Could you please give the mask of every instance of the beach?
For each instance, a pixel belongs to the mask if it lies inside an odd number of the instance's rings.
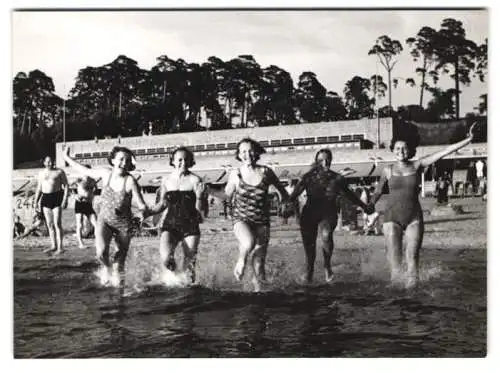
[[[127,264],[125,290],[101,286],[95,274],[97,267],[92,239],[85,240],[87,248],[79,250],[74,236],[73,210],[64,210],[65,252],[56,260],[41,252],[49,245],[49,237],[32,237],[14,242],[14,357],[19,358],[173,357],[482,357],[486,355],[486,290],[487,234],[486,203],[479,198],[451,199],[450,203],[462,206],[464,213],[456,216],[434,216],[429,213],[435,206],[435,199],[425,198],[422,203],[426,225],[421,258],[421,286],[411,290],[390,284],[388,267],[385,261],[384,236],[364,236],[341,230],[334,233],[335,247],[332,261],[335,278],[331,283],[324,283],[322,252],[318,247],[313,285],[305,286],[300,281],[304,264],[304,255],[298,227],[293,218],[284,226],[276,216],[272,218],[270,244],[267,259],[268,283],[263,293],[252,293],[248,272],[240,284],[234,279],[233,269],[237,256],[236,240],[232,232],[231,220],[211,214],[201,228],[202,233],[197,262],[197,285],[188,287],[182,280],[182,274],[175,278],[164,278],[160,271],[158,237],[133,237]],[[177,256],[180,260],[182,248],[178,247]]]

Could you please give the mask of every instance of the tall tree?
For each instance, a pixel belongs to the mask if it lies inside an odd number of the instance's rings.
[[[250,116],[253,119],[261,126],[291,124],[296,122],[293,108],[294,92],[293,81],[289,73],[275,65],[271,65],[263,69],[260,89],[257,93],[257,99],[252,108]]]
[[[372,92],[374,100],[373,99],[374,107],[374,112],[378,113],[378,108],[379,110],[380,105],[378,105],[380,98],[385,97],[386,92],[388,88],[387,84],[384,81],[382,76],[374,74],[370,78],[370,83],[372,87]]]
[[[368,55],[376,55],[384,68],[387,72],[388,76],[387,82],[392,82],[392,72],[397,61],[395,57],[402,52],[403,48],[401,44],[398,40],[392,39],[386,35],[381,35],[376,41],[375,45],[369,50]],[[391,84],[389,84],[389,106],[392,110],[392,93]]]
[[[429,120],[434,121],[438,121],[444,119],[449,119],[453,117],[454,113],[454,109],[453,98],[455,95],[455,91],[453,88],[445,90],[438,88],[429,88],[430,91],[433,97],[428,103],[426,110]]]
[[[375,100],[370,97],[371,87],[370,80],[359,76],[355,76],[346,83],[344,90],[346,108],[348,112],[347,119],[357,119],[373,117],[373,105]]]
[[[419,31],[415,37],[406,38],[406,42],[410,48],[410,53],[414,61],[416,62],[420,60],[420,65],[415,70],[417,74],[421,76],[419,105],[423,108],[423,102],[424,90],[428,89],[429,86],[426,81],[429,74],[431,72],[437,61],[436,50],[435,52],[436,36],[437,32],[432,27],[424,26]],[[435,72],[430,74],[436,85],[438,76]]]
[[[305,71],[299,76],[298,87],[296,93],[296,98],[298,107],[300,112],[301,122],[318,122],[322,121],[323,110],[322,105],[322,101],[324,100],[327,90],[319,81],[315,73],[309,71]]]
[[[475,74],[481,82],[484,82],[486,76],[488,71],[488,38],[486,38],[484,43],[479,45],[477,49],[475,58],[476,64]]]
[[[347,116],[347,110],[342,99],[337,92],[328,91],[325,96],[323,100],[323,107],[322,120],[327,121],[338,121],[345,120]]]
[[[450,67],[452,68],[450,76],[455,82],[454,95],[455,93],[455,117],[460,119],[460,84],[470,85],[470,73],[474,70],[475,66],[474,60],[477,52],[477,45],[472,41],[466,38],[466,34],[462,22],[451,18],[446,18],[441,24],[441,28],[437,33],[435,38],[436,42],[435,48],[438,62],[436,69],[445,73],[450,73]]]

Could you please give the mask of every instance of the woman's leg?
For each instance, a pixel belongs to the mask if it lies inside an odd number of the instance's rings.
[[[253,275],[252,281],[254,285],[254,291],[260,291],[262,283],[266,281],[265,263],[270,236],[270,227],[267,225],[262,225],[255,227],[254,231],[255,239],[255,243],[254,248],[251,253],[251,258],[253,269],[254,274]]]
[[[85,248],[82,239],[83,219],[83,215],[80,213],[75,213],[76,227],[76,236],[79,247],[81,249]]]
[[[333,234],[336,225],[336,221],[330,220],[322,220],[319,224],[318,228],[321,241],[322,248],[324,260],[325,280],[329,283],[333,278],[333,273],[331,267],[331,259],[333,252],[334,247]]]
[[[236,222],[234,225],[234,233],[238,241],[239,247],[239,256],[236,265],[234,269],[234,275],[239,282],[243,277],[248,257],[248,255],[255,245],[255,239],[254,234],[248,224],[243,222]]]
[[[393,222],[385,222],[383,225],[383,230],[386,243],[386,253],[388,262],[389,262],[391,274],[391,281],[396,281],[400,277],[402,270],[402,248],[403,230],[401,226],[397,223]]]
[[[43,212],[49,235],[51,243],[51,245],[50,249],[43,250],[45,251],[43,252],[57,251],[56,237],[55,230],[54,216],[53,215],[52,209],[45,207],[43,207]]]
[[[183,252],[184,250],[183,269],[184,271],[188,271],[189,275],[190,275],[191,283],[194,283],[196,279],[196,271],[195,273],[196,265],[196,257],[200,240],[199,234],[194,236],[188,236],[183,239]]]
[[[418,283],[419,277],[419,256],[423,238],[424,230],[424,224],[422,218],[409,224],[406,230],[406,257],[408,269],[407,286],[410,287],[414,286]]]
[[[117,251],[114,256],[112,267],[113,267],[113,285],[123,287],[125,279],[125,264],[130,244],[131,237],[128,232],[121,231],[115,236],[115,240],[117,247]]]
[[[96,255],[97,259],[102,266],[109,269],[110,265],[109,252],[109,248],[112,236],[112,232],[110,228],[102,221],[98,221],[96,226],[95,237]]]
[[[168,231],[162,231],[160,238],[160,255],[161,261],[163,268],[172,271],[176,271],[176,264],[174,256],[176,247],[179,241],[175,235]]]
[[[306,259],[305,281],[309,283],[312,282],[314,271],[314,264],[316,256],[316,243],[318,231],[318,224],[313,218],[311,214],[304,213],[303,209],[300,221],[300,228]]]

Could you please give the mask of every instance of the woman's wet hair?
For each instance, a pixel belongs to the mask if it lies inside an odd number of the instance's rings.
[[[255,140],[248,137],[241,139],[237,144],[235,153],[235,157],[238,161],[242,161],[241,160],[239,156],[239,148],[242,143],[249,143],[256,157],[256,161],[260,160],[260,156],[266,152],[265,148],[258,142]]]
[[[408,159],[410,159],[414,157],[416,153],[416,150],[419,145],[419,140],[418,136],[412,136],[401,134],[401,135],[393,137],[390,144],[390,148],[391,152],[395,149],[394,148],[395,145],[398,141],[407,143],[406,144],[408,149]]]
[[[127,155],[127,171],[129,172],[135,170],[136,166],[135,165],[135,156],[133,152],[129,149],[125,147],[117,146],[115,146],[111,151],[108,157],[108,162],[112,167],[113,165],[112,160],[113,160],[118,152],[122,152]]]
[[[331,162],[332,162],[333,156],[331,150],[327,148],[323,148],[319,150],[316,152],[314,160],[312,163],[310,169],[310,171],[314,171],[319,169],[320,167],[318,163],[318,158],[321,153],[325,154],[329,157],[330,161]]]
[[[322,148],[317,152],[315,156],[314,163],[317,164],[319,155],[323,153],[327,155],[329,157],[330,163],[333,159],[333,156],[331,150],[327,148]]]
[[[174,166],[173,159],[174,161],[174,157],[177,152],[182,151],[186,154],[186,168],[190,168],[194,166],[195,165],[194,154],[191,150],[186,147],[182,146],[177,148],[171,153],[169,163],[172,166]]]

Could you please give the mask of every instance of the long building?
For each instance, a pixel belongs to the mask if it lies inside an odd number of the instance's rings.
[[[177,146],[186,146],[194,152],[196,163],[192,170],[209,182],[224,182],[230,169],[238,166],[238,161],[234,158],[237,142],[245,137],[250,137],[260,142],[267,151],[261,158],[261,163],[271,166],[280,178],[291,178],[298,177],[309,168],[314,158],[314,154],[321,148],[330,148],[334,154],[333,169],[345,173],[348,177],[359,178],[369,175],[373,177],[379,176],[383,165],[394,160],[391,152],[386,148],[377,148],[376,144],[380,143],[388,147],[393,134],[392,118],[380,118],[349,121],[328,122],[268,127],[171,134],[148,136],[69,142],[72,156],[79,162],[97,167],[108,166],[107,158],[112,148],[118,145],[130,148],[136,154],[137,164],[136,175],[141,175],[139,182],[141,186],[154,188],[158,186],[159,178],[172,170],[169,164],[169,155]],[[466,149],[447,157],[452,159],[486,157],[487,151],[486,143],[469,145]],[[35,176],[39,170],[14,170],[13,183],[14,190],[18,189]],[[65,166],[62,155],[64,143],[57,143],[56,148],[56,165],[66,170],[71,179],[76,174]],[[428,154],[443,147],[438,145],[418,147],[417,157]]]

